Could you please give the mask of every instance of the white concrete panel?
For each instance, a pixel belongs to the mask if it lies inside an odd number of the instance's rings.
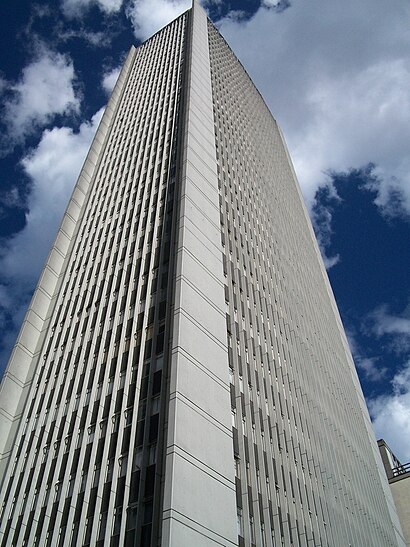
[[[191,180],[187,176],[185,190],[185,195],[189,196],[189,198],[201,212],[213,222],[216,223],[219,219],[219,204],[215,195],[208,191],[207,190],[198,178],[195,180]]]
[[[19,382],[17,382],[15,377],[11,377],[8,374],[8,381],[9,385],[13,385],[13,389],[3,390],[0,391],[2,400],[2,412],[6,413],[10,418],[14,418],[18,405],[19,399],[16,395],[16,393],[21,393],[23,388],[22,384]]]
[[[85,196],[84,192],[79,189],[81,188],[76,187],[73,192],[72,201],[74,209],[76,207],[80,208],[75,218],[77,219],[79,214],[80,214],[81,208],[84,202]],[[72,214],[72,215],[74,219],[74,215]]]
[[[19,341],[22,346],[27,349],[28,352],[34,353],[35,351],[38,338],[40,331],[39,329],[34,327],[27,319],[23,324],[20,335]]]
[[[37,308],[33,306],[29,311],[26,317],[26,321],[29,323],[36,329],[40,332],[43,327],[44,322],[44,318],[39,314]],[[45,296],[44,294],[43,292],[43,296]],[[37,305],[37,300],[36,303]]]
[[[229,488],[216,478],[212,477],[204,471],[177,453],[167,456],[172,459],[172,471],[175,477],[181,477],[185,480],[174,480],[173,485],[171,499],[172,510],[182,515],[191,522],[191,527],[200,533],[202,529],[212,530],[215,535],[220,536],[222,545],[237,545],[236,527],[231,525],[236,523],[236,512],[235,504],[231,502],[235,497],[234,489]],[[174,536],[172,526],[169,545],[181,547],[188,547],[190,544],[180,544],[179,540],[181,532]],[[163,510],[168,511],[166,505]]]
[[[185,170],[185,176],[190,179],[196,182],[200,188],[202,188],[204,192],[213,194],[218,195],[217,187],[212,183],[212,179],[214,175],[214,169],[211,168],[209,164],[205,164],[199,155],[196,154],[189,157],[191,158],[186,162],[184,166]]]
[[[63,221],[60,228],[67,236],[69,238],[69,242],[73,234],[75,229],[76,224],[71,215],[69,215],[65,214]]]
[[[176,418],[179,422],[174,440],[178,448],[187,454],[190,461],[199,467],[225,484],[233,488],[233,484],[226,479],[231,476],[231,470],[234,463],[233,455],[232,434],[230,428],[222,426],[213,418],[212,414],[205,414],[195,400],[183,398],[180,391],[173,401],[176,406]],[[209,444],[209,438],[214,438],[220,448],[216,451]],[[219,390],[219,396],[226,400],[226,394]],[[221,454],[231,454],[230,458],[220,458]],[[195,393],[190,389],[187,395],[192,398]]]
[[[225,343],[225,333],[220,331],[225,327],[224,318],[220,310],[213,305],[212,299],[215,298],[215,293],[211,292],[212,286],[210,285],[206,294],[200,294],[196,288],[192,285],[187,283],[186,279],[181,279],[179,284],[180,286],[180,299],[179,306],[183,309],[184,313],[194,318],[211,337],[222,344]],[[221,289],[218,285],[219,295],[221,294]]]
[[[77,220],[80,214],[81,210],[80,204],[76,202],[76,198],[78,198],[80,194],[77,192],[76,196],[73,195],[71,200],[67,208],[66,213],[70,218],[74,220],[74,222]]]
[[[163,529],[163,537],[162,546],[169,545],[171,536],[174,545],[198,547],[211,547],[222,546],[231,547],[237,544],[226,540],[216,535],[210,530],[203,528],[198,530],[189,520],[185,519],[180,515],[178,513],[172,512],[170,517],[164,520]]]
[[[209,286],[213,294],[218,293],[223,286],[220,279],[215,276],[213,272],[209,269],[210,265],[205,262],[200,261],[197,256],[193,256],[188,251],[184,252],[181,268],[181,274],[189,280],[200,292],[205,293]],[[216,263],[219,268],[221,263]]]
[[[23,384],[26,379],[29,368],[33,355],[20,345],[16,345],[12,351],[11,359],[15,360],[16,366],[11,370],[7,369],[4,376],[9,375],[15,378],[19,378],[22,384]],[[2,383],[0,388],[2,392],[6,393],[7,391],[6,387]],[[21,371],[25,374],[21,375],[18,371]]]
[[[171,393],[169,416],[164,503],[164,533],[162,545],[166,547],[187,547],[193,545],[237,545],[233,452],[230,423],[231,419],[225,316],[222,307],[224,303],[222,257],[219,222],[219,202],[214,138],[206,14],[195,1],[191,15],[194,28],[188,64],[189,76],[181,187],[180,226],[178,235],[173,342],[170,385]]]
[[[67,234],[67,233],[60,231],[59,232],[55,242],[55,246],[61,253],[65,255],[67,252],[69,248],[70,243],[70,239]],[[67,219],[65,216],[63,223],[66,225],[67,223]],[[69,225],[69,230],[70,228],[70,223],[68,223]]]
[[[64,261],[64,256],[60,250],[56,248],[53,248],[50,253],[48,260],[48,264],[49,268],[57,274],[61,272],[62,270],[63,265]]]
[[[220,231],[217,225],[198,208],[193,200],[186,193],[185,195],[184,205],[183,209],[185,216],[183,223],[192,222],[209,240],[215,244],[220,241]]]
[[[197,408],[205,414],[211,417],[213,421],[218,422],[221,428],[225,430],[231,437],[231,421],[226,412],[226,403],[227,387],[220,382],[218,378],[210,374],[209,369],[202,368],[199,363],[193,361],[184,353],[178,352],[175,357],[178,361],[173,363],[177,370],[170,387],[171,398],[177,392],[194,403]]]
[[[181,313],[174,318],[178,321],[178,326],[180,330],[175,341],[191,359],[195,360],[203,367],[209,371],[209,373],[214,375],[227,385],[227,352],[226,348],[212,341],[208,333],[201,328],[200,324],[194,324],[191,318]]]
[[[184,244],[187,251],[194,247],[195,251],[195,255],[199,261],[206,265],[210,271],[218,271],[222,266],[222,256],[219,252],[220,248],[220,242],[209,238],[208,234],[204,234],[195,223],[188,219],[185,219],[184,224],[180,227],[178,239],[179,249]]]
[[[212,143],[212,139],[215,139],[214,132],[211,128],[208,127],[206,121],[210,114],[212,116],[212,110],[210,113],[208,108],[195,108],[191,113],[191,122],[193,127],[201,128],[201,135],[204,139],[210,143]],[[193,96],[193,100],[195,100],[196,93],[194,92],[190,95]],[[210,157],[210,161],[214,161],[214,158]]]
[[[58,280],[56,273],[51,270],[47,264],[42,273],[40,278],[39,285],[44,289],[45,293],[52,297]]]

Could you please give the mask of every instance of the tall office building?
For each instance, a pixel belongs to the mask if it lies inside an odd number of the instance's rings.
[[[287,546],[397,546],[402,539],[364,401],[331,290],[280,131],[252,81],[197,2],[192,8],[129,54],[80,175],[20,333],[3,382],[1,395],[2,485],[1,546],[119,546],[134,547]]]

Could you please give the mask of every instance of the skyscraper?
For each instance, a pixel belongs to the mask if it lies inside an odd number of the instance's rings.
[[[363,398],[336,306],[280,131],[250,78],[196,1],[194,7],[129,54],[80,175],[20,333],[3,382],[1,395],[2,485],[1,546],[173,546],[398,546],[401,536]]]

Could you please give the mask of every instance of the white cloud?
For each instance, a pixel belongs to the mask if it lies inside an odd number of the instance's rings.
[[[352,330],[346,332],[351,352],[353,356],[356,367],[361,370],[368,381],[373,382],[379,382],[385,378],[388,371],[387,368],[379,365],[380,359],[379,357],[368,357],[364,356],[362,351],[357,342],[356,337]]]
[[[378,366],[379,358],[362,358],[360,357],[355,359],[355,363],[357,367],[363,371],[365,375],[367,380],[374,382],[378,382],[385,378],[388,371],[386,367],[382,367]]]
[[[323,261],[326,268],[328,270],[340,262],[340,255],[337,254],[331,257],[327,256],[327,248],[330,244],[333,231],[332,228],[332,217],[333,209],[332,205],[324,205],[320,199],[316,199],[312,207],[311,216],[315,231],[316,236],[320,249]],[[328,177],[327,182],[321,190],[327,194],[327,201],[331,200],[334,203],[341,201],[333,184],[331,178]]]
[[[2,94],[7,88],[7,82],[5,78],[0,75],[0,94]]]
[[[382,396],[368,402],[369,408],[377,438],[384,438],[402,463],[407,463],[410,459],[410,361],[394,378],[392,382],[393,394],[386,396]]]
[[[390,349],[397,354],[405,354],[410,348],[410,305],[400,314],[396,315],[392,314],[385,303],[368,314],[363,323],[363,332],[374,334],[379,338],[385,337],[385,341]]]
[[[394,452],[404,464],[410,460],[410,360],[395,375],[388,385],[386,381],[390,368],[397,368],[395,363],[390,367],[382,366],[380,357],[366,357],[362,352],[352,331],[347,331],[348,340],[357,368],[362,371],[369,382],[383,382],[382,387],[384,394],[373,398],[367,398],[367,403],[372,420],[376,437],[385,439]],[[401,317],[390,315],[387,306],[382,306],[369,315],[370,329],[367,325],[368,335],[375,334],[379,337],[389,334],[400,340],[404,338],[409,339],[410,331],[410,323]],[[405,310],[403,316],[410,310]]]
[[[405,316],[396,316],[389,313],[387,305],[382,305],[372,312],[369,317],[372,322],[373,322],[372,329],[378,337],[387,334],[394,334],[410,336],[410,318]]]
[[[391,188],[403,195],[402,205],[410,214],[410,155],[408,145],[410,138],[410,39],[406,22],[410,16],[410,5],[395,0],[387,11],[384,0],[346,0],[342,3],[335,0],[293,0],[290,8],[280,13],[262,6],[251,20],[238,22],[228,18],[220,22],[220,29],[254,80],[283,129],[307,202],[311,204],[316,190],[320,184],[325,183],[327,170],[346,171],[353,167],[359,168],[373,161],[377,166],[377,174],[381,181],[376,202],[383,209],[387,208],[393,195]]]
[[[321,247],[321,251],[322,257],[326,270],[328,270],[340,262],[340,256],[339,254],[333,255],[335,256],[328,257]]]
[[[117,68],[112,69],[104,74],[103,77],[102,82],[102,86],[105,91],[108,95],[110,95],[114,87],[120,73],[121,69],[121,67],[117,67]]]
[[[263,0],[262,3],[265,7],[276,7],[280,2],[280,0]]]
[[[94,5],[97,5],[101,10],[107,14],[112,14],[118,12],[121,8],[122,4],[122,0],[62,0],[62,9],[64,14],[69,18],[79,18],[89,9]]]
[[[132,24],[135,36],[139,40],[144,41],[192,6],[191,0],[131,0],[126,9],[126,13]]]
[[[108,47],[111,43],[113,36],[110,32],[106,32],[98,31],[98,32],[87,30],[83,28],[79,29],[66,29],[61,26],[62,28],[58,30],[57,34],[59,40],[63,41],[67,41],[76,38],[82,39],[90,45],[97,48],[97,47],[102,48]]]
[[[22,161],[22,166],[31,180],[32,188],[28,204],[29,211],[26,218],[27,223],[24,229],[6,242],[0,250],[0,269],[2,276],[0,287],[0,325],[5,323],[6,319],[11,317],[14,328],[13,332],[1,341],[5,349],[1,356],[3,361],[10,348],[9,344],[16,338],[16,329],[20,324],[36,281],[62,218],[63,213],[102,114],[102,110],[95,114],[91,121],[83,123],[76,134],[69,127],[55,128],[44,131],[40,143]]]
[[[2,193],[1,198],[1,202],[0,207],[2,205],[8,207],[18,207],[23,205],[19,190],[16,186],[12,186],[10,189]]]
[[[80,105],[80,100],[74,89],[75,77],[73,63],[68,56],[41,49],[37,59],[23,69],[22,75],[18,83],[8,86],[8,90],[13,96],[5,101],[4,114],[4,120],[8,127],[8,136],[17,142],[34,131],[37,127],[49,123],[54,115],[78,113]]]

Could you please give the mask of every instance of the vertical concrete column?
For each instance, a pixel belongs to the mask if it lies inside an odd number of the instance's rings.
[[[206,14],[195,0],[191,15],[190,43],[187,60],[188,84],[182,160],[182,179],[177,256],[174,323],[170,377],[170,397],[165,482],[162,545],[166,547],[237,545],[236,504],[227,347],[224,304],[222,253],[219,219],[219,205],[207,23]]]

